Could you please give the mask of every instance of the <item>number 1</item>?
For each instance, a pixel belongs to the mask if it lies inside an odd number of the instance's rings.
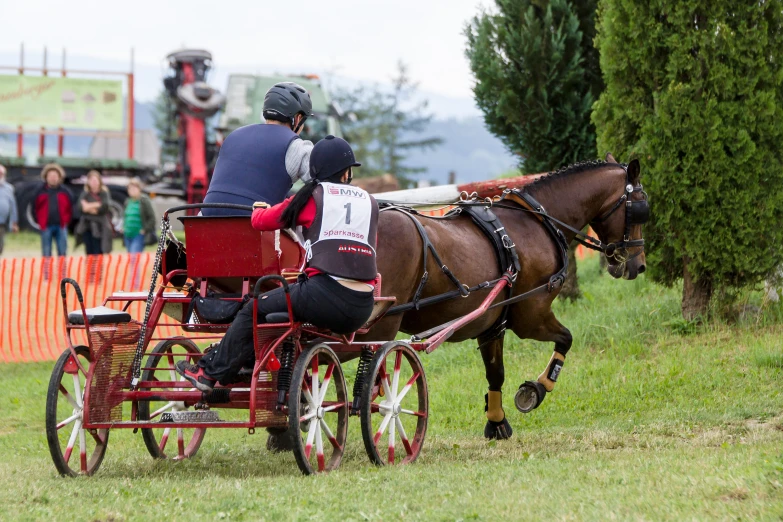
[[[346,225],[350,224],[351,210],[351,204],[350,202],[343,205],[346,210],[346,216],[345,223]]]

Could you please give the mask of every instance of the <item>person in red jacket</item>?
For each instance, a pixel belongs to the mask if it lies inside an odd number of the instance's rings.
[[[65,171],[61,166],[55,163],[49,163],[42,168],[41,175],[44,183],[37,193],[34,199],[34,210],[37,222],[41,230],[42,248],[43,257],[52,257],[52,239],[56,244],[58,256],[65,256],[67,247],[67,228],[72,218],[72,212],[73,202],[70,194],[62,185],[65,178]]]
[[[328,135],[313,148],[310,158],[310,180],[297,194],[270,208],[264,204],[254,210],[251,219],[253,227],[261,231],[301,226],[306,252],[306,268],[298,283],[290,285],[290,297],[294,319],[336,332],[346,334],[358,330],[370,317],[374,303],[373,291],[377,273],[375,251],[379,210],[376,200],[362,189],[350,186],[352,167],[358,166],[348,142]],[[256,310],[251,301],[239,312],[219,344],[195,364],[180,360],[176,366],[177,371],[201,391],[210,392],[218,381],[226,385],[233,381],[243,366],[252,364],[255,357],[252,326],[254,312],[259,322],[265,322],[267,314],[287,312],[287,301],[282,287],[260,295]]]

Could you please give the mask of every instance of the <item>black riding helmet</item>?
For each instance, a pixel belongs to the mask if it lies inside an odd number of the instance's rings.
[[[343,139],[332,135],[328,135],[316,143],[311,153],[309,166],[311,179],[325,181],[334,176],[342,173],[350,167],[361,166],[361,163],[357,162],[352,149],[349,143]],[[349,176],[348,184],[353,179]]]
[[[290,123],[293,129],[294,123],[294,119],[297,114],[302,113],[303,117],[300,127],[309,116],[312,116],[312,103],[309,95],[303,87],[293,82],[282,82],[274,85],[267,92],[264,99],[262,115],[266,119],[271,119]],[[295,133],[300,128],[295,128]]]

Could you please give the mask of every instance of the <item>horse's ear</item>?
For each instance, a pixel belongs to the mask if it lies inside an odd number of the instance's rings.
[[[628,164],[627,171],[628,179],[631,184],[636,185],[639,183],[640,171],[640,164],[638,159],[634,159]]]
[[[608,163],[618,163],[611,153],[607,153],[605,156],[605,161]]]

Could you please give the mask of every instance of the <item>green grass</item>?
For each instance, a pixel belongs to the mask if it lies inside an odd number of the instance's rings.
[[[576,303],[557,302],[557,316],[573,331],[574,343],[556,389],[536,411],[524,416],[513,409],[513,392],[522,381],[537,377],[550,357],[552,346],[506,337],[505,409],[515,432],[510,441],[488,442],[483,439],[484,371],[474,343],[447,345],[422,358],[429,381],[431,414],[426,444],[418,462],[406,467],[374,469],[365,457],[357,419],[352,418],[347,454],[339,471],[325,476],[301,477],[292,455],[271,455],[265,451],[263,430],[252,436],[241,430],[209,431],[197,456],[186,462],[153,461],[146,452],[140,435],[114,430],[101,470],[92,478],[64,479],[57,476],[48,454],[43,429],[45,393],[52,364],[2,365],[0,448],[0,519],[112,520],[185,519],[270,520],[566,520],[779,519],[783,514],[783,353],[780,343],[783,308],[765,303],[761,315],[735,324],[689,325],[679,320],[679,290],[659,287],[643,278],[629,283],[599,275],[595,259],[580,265],[580,281],[585,298]]]
[[[7,233],[5,236],[5,244],[3,257],[36,257],[41,255],[41,243],[40,234],[36,232],[25,231],[17,233]],[[75,237],[69,234],[68,239],[67,255],[85,255],[85,250],[83,244],[75,249]],[[115,238],[113,242],[113,253],[122,253],[126,252],[122,238]],[[156,249],[156,245],[145,247],[145,252],[154,252]],[[174,234],[182,240],[184,237],[184,233],[178,231]],[[56,247],[53,243],[53,254],[57,254]]]

